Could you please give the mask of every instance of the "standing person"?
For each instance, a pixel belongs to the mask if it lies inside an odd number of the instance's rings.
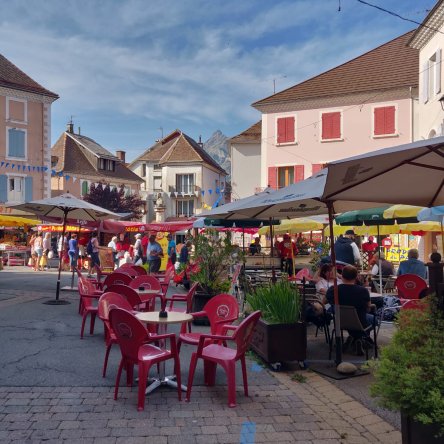
[[[118,266],[117,247],[117,243],[116,245],[117,240],[117,236],[113,236],[111,240],[108,244],[108,248],[111,248],[112,250],[113,261],[115,268]]]
[[[293,276],[293,258],[296,256],[297,252],[296,244],[291,240],[291,236],[288,234],[284,234],[283,240],[280,244],[280,254],[281,260],[283,264],[283,271],[286,271],[289,276]]]
[[[408,259],[401,262],[397,274],[399,276],[405,274],[414,274],[424,279],[427,279],[427,268],[423,262],[419,258],[419,253],[417,249],[410,249],[408,252]]]
[[[141,265],[137,262],[141,261],[141,263],[144,263],[142,259],[144,255],[143,253],[143,249],[141,240],[142,236],[139,232],[135,236],[136,241],[133,247],[134,255],[134,264],[137,265]]]
[[[152,233],[149,237],[149,241],[147,249],[147,259],[149,266],[149,273],[155,273],[159,272],[161,263],[161,258],[163,255],[163,251],[161,246],[156,240],[156,235]]]
[[[91,275],[93,271],[96,267],[100,267],[99,250],[99,243],[97,237],[97,233],[93,232],[87,246],[87,252],[90,257],[90,261],[88,273],[88,277],[91,277]]]
[[[253,242],[250,244],[249,248],[249,252],[251,255],[260,254],[261,252],[261,248],[260,239],[259,237],[255,237]]]
[[[79,237],[78,242],[79,253],[80,261],[80,268],[83,268],[83,263],[86,256],[86,247],[88,243],[88,239],[87,235],[83,234],[82,233]]]
[[[35,263],[37,259],[37,255],[35,251],[34,245],[36,237],[37,237],[36,233],[32,233],[31,237],[28,243],[31,249],[31,265],[34,270],[35,268]]]
[[[37,236],[34,241],[34,247],[35,253],[37,256],[34,267],[34,271],[39,271],[37,270],[43,271],[40,267],[40,263],[43,253],[43,244],[42,233],[38,233]]]
[[[143,251],[142,262],[144,264],[146,264],[147,260],[147,258],[146,254],[149,240],[147,235],[144,231],[144,233],[141,240],[142,246],[142,253]]]
[[[171,232],[170,234],[169,232],[167,236],[168,244],[167,248],[168,254],[168,259],[169,257],[167,268],[175,265],[177,258],[176,246],[176,242],[173,240]]]
[[[77,241],[77,234],[73,233],[75,234],[72,234],[68,244],[68,253],[70,261],[70,271],[72,272],[74,271],[76,267],[77,255],[78,242]]]
[[[374,237],[372,236],[368,236],[368,241],[363,243],[362,246],[362,251],[368,254],[368,262],[370,262],[378,248],[378,244],[374,241]]]
[[[354,240],[355,234],[353,230],[347,230],[344,235],[339,237],[335,243],[334,248],[336,256],[336,262],[341,264],[348,265],[360,265],[360,253],[358,248]]]
[[[180,253],[179,260],[180,264],[184,264],[184,265],[188,264],[189,258],[189,253],[191,249],[192,245],[192,242],[188,240],[183,246],[180,251]]]
[[[48,269],[48,261],[47,263],[49,253],[51,249],[51,232],[46,232],[45,237],[44,236],[42,246],[43,244],[43,252],[40,264],[41,270]]]

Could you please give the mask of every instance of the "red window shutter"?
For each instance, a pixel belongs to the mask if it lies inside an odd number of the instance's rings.
[[[395,125],[395,106],[388,106],[390,107],[385,107],[385,111],[384,115],[385,119],[385,134],[395,134],[396,130]]]
[[[304,180],[304,165],[295,165],[294,168],[294,183]]]
[[[286,119],[284,118],[279,118],[277,121],[277,143],[285,143],[286,141]]]
[[[331,113],[322,113],[322,140],[341,139],[341,112],[333,112]]]
[[[293,117],[288,117],[286,120],[286,142],[294,142],[295,140],[295,118]]]
[[[314,175],[321,170],[322,170],[323,164],[312,164],[312,175]]]
[[[374,111],[374,135],[382,135],[386,134],[385,131],[385,109],[383,108],[375,108]]]
[[[276,189],[278,188],[277,179],[277,168],[275,167],[269,167],[268,170],[268,186],[274,189]]]

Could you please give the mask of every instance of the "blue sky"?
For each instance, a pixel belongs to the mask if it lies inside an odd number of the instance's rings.
[[[178,127],[196,140],[200,134],[205,141],[217,128],[230,137],[242,131],[260,119],[260,114],[250,106],[252,102],[273,94],[273,79],[278,92],[359,55],[414,28],[414,25],[364,5],[355,0],[341,0],[341,11],[337,12],[339,0],[43,0],[10,0],[0,3],[0,52],[43,86],[59,94],[60,98],[52,106],[52,143],[64,131],[71,114],[76,128],[110,150],[124,149],[130,161],[161,137],[161,127],[165,135]],[[373,3],[420,22],[436,0],[368,0]]]

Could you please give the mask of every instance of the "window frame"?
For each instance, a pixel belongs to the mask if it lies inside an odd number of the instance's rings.
[[[340,141],[344,141],[343,124],[343,110],[341,109],[333,109],[331,110],[326,111],[321,111],[320,114],[320,128],[319,141],[322,143],[336,142]],[[334,113],[339,113],[340,117],[340,137],[338,138],[324,139],[323,136],[323,115],[326,114],[332,114]]]
[[[10,203],[20,203],[25,202],[25,188],[26,186],[25,179],[27,176],[26,174],[12,173],[6,173],[7,179],[7,202]],[[10,187],[9,181],[12,179],[17,179],[17,178],[21,179],[21,192],[22,196],[21,200],[11,200],[10,197],[9,193],[10,193],[9,187]]]
[[[27,129],[25,128],[19,128],[10,126],[6,126],[6,148],[5,159],[7,160],[24,161],[28,161],[27,138]],[[24,133],[24,157],[18,157],[10,156],[9,153],[9,130],[16,130],[23,131]]]
[[[276,116],[275,121],[275,140],[276,146],[281,146],[296,145],[298,144],[297,133],[297,129],[296,125],[297,121],[297,116],[296,114],[292,114],[290,115],[286,115]],[[294,120],[294,140],[289,142],[278,142],[278,121],[281,119],[287,119],[289,118],[293,118]]]
[[[371,109],[371,137],[374,139],[386,138],[395,137],[399,137],[398,122],[398,103],[385,103],[383,104],[373,105]],[[385,134],[381,134],[375,135],[375,109],[384,108],[388,107],[395,107],[395,113],[394,120],[395,132],[393,133]]]
[[[28,101],[24,99],[9,96],[7,97],[6,98],[6,121],[12,123],[23,124],[27,125],[28,123]],[[12,119],[10,115],[10,104],[9,106],[10,101],[12,101],[24,103],[24,119],[23,121],[17,120]]]
[[[176,217],[189,217],[195,214],[195,199],[176,199]],[[185,215],[183,212],[183,205],[186,203],[188,204],[188,211]],[[189,207],[190,203],[192,203],[193,209],[193,210],[190,214]],[[179,213],[179,205],[181,205],[182,207],[182,214]]]
[[[183,173],[179,174],[175,174],[175,188],[176,192],[183,194],[190,195],[194,195],[194,190],[196,185],[195,180],[195,173]],[[189,183],[188,187],[188,191],[185,190],[182,183],[180,188],[178,185],[178,178],[181,177],[186,177],[184,176],[188,176],[192,179]]]
[[[294,165],[284,165],[280,166],[276,166],[277,171],[276,172],[276,189],[280,189],[290,185],[294,183],[295,178]],[[291,171],[294,179],[288,183],[281,186],[279,181],[280,175],[280,170],[285,170],[283,169]],[[290,174],[289,173],[287,178],[285,179],[289,179]]]

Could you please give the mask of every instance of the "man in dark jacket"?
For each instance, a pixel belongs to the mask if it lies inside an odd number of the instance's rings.
[[[353,230],[347,230],[344,235],[339,237],[335,243],[334,247],[336,258],[336,262],[341,264],[348,265],[359,265],[360,261],[360,253],[358,248],[354,240],[354,236],[355,234]]]

